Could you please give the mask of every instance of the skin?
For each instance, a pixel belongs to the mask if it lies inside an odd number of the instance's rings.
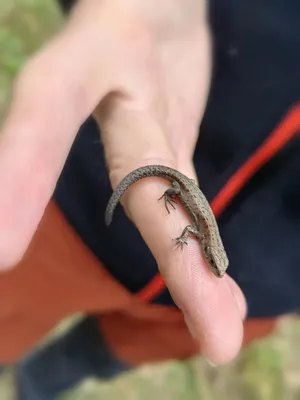
[[[211,47],[205,7],[206,2],[197,0],[167,0],[163,2],[156,0],[118,0],[112,1],[81,0],[62,31],[24,66],[15,83],[13,101],[0,135],[0,180],[2,188],[0,195],[0,268],[4,271],[15,266],[26,250],[52,194],[75,136],[81,124],[93,112],[100,126],[113,188],[133,169],[148,164],[162,164],[175,168],[191,178],[197,178],[191,161],[209,89],[211,65]],[[199,343],[201,354],[215,364],[225,364],[232,360],[240,350],[243,333],[243,321],[246,311],[245,300],[239,288],[226,274],[221,280],[212,275],[205,264],[198,241],[191,241],[183,252],[174,252],[169,244],[175,229],[180,231],[189,223],[186,215],[178,206],[170,218],[162,218],[164,203],[159,203],[162,210],[158,212],[156,199],[169,187],[163,180],[159,185],[156,178],[150,178],[129,189],[122,199],[126,212],[136,225],[153,254],[175,301],[181,309],[191,333]]]

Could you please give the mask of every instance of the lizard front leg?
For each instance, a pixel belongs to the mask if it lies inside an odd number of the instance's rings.
[[[181,247],[182,250],[183,248],[183,246],[188,244],[187,239],[190,233],[191,234],[202,241],[204,238],[204,234],[198,230],[195,226],[189,225],[185,227],[182,233],[179,237],[175,239],[176,241],[176,247]]]

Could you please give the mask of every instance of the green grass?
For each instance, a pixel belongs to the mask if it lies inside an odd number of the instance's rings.
[[[298,349],[300,329],[300,321],[296,319],[290,319],[273,336],[255,343],[244,350],[238,358],[230,365],[217,368],[210,367],[205,361],[198,357],[184,362],[169,362],[156,365],[146,366],[134,372],[125,374],[112,382],[103,382],[91,379],[82,383],[76,388],[62,396],[60,400],[66,400],[85,399],[90,400],[100,398],[118,399],[121,395],[123,400],[140,399],[150,400],[154,398],[158,399],[191,400],[197,399],[210,400],[218,399],[227,400],[295,400],[300,398],[300,368],[299,364],[300,349]]]
[[[300,348],[299,344],[300,324],[299,319],[290,319],[280,328],[276,334],[269,338],[254,344],[242,352],[238,359],[229,366],[218,368],[213,368],[200,358],[196,358],[183,362],[170,362],[157,365],[146,366],[130,373],[126,373],[114,381],[104,382],[93,379],[89,379],[81,383],[77,387],[61,396],[61,400],[89,400],[103,398],[128,400],[139,399],[190,400],[199,399],[212,400],[216,399],[229,400],[292,400],[300,399]],[[48,0],[1,0],[0,5],[0,121],[8,108],[13,80],[16,74],[29,55],[39,48],[46,39],[57,30],[63,21],[54,1]],[[11,370],[7,370],[0,378],[0,399],[7,400],[13,400],[13,374]],[[67,320],[55,330],[54,335],[59,334],[66,328]],[[52,331],[49,337],[53,337]]]
[[[0,5],[0,120],[4,116],[10,99],[12,82],[21,65],[25,62],[29,55],[42,45],[45,40],[57,30],[62,21],[61,15],[53,0],[1,0]]]

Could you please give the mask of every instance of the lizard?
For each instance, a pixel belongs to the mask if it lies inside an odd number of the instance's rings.
[[[229,263],[223,244],[215,217],[205,196],[194,180],[189,178],[175,169],[162,165],[147,165],[134,170],[124,177],[114,191],[108,203],[105,214],[105,222],[108,227],[112,221],[113,214],[116,207],[125,191],[135,183],[140,180],[149,177],[160,177],[170,182],[172,186],[166,190],[158,200],[164,199],[164,203],[167,211],[170,214],[169,206],[175,209],[176,199],[177,197],[183,206],[187,211],[192,222],[191,224],[186,226],[179,237],[176,238],[176,244],[182,248],[186,245],[188,236],[192,235],[200,241],[201,246],[204,257],[212,273],[219,278],[223,277],[228,267]]]

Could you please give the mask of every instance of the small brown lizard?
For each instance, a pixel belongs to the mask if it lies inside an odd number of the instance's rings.
[[[189,234],[191,234],[200,240],[201,245],[204,256],[212,272],[218,277],[222,277],[226,271],[229,263],[219,232],[218,226],[210,206],[206,198],[194,181],[178,171],[172,168],[161,165],[148,165],[138,168],[131,172],[122,180],[113,193],[108,203],[105,215],[105,221],[108,226],[111,222],[114,211],[121,197],[129,187],[141,179],[149,177],[161,177],[171,182],[172,187],[166,190],[160,199],[164,198],[165,206],[169,214],[168,204],[175,209],[174,205],[176,202],[175,197],[177,196],[188,213],[193,223],[185,227],[182,233],[175,241],[183,249],[183,245],[187,245],[187,239]]]

